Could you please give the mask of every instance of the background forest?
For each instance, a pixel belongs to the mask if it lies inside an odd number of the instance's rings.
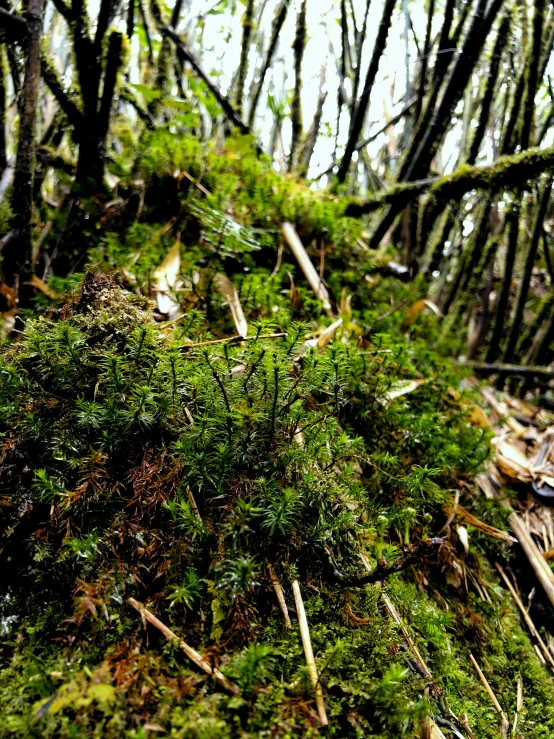
[[[213,0],[99,0],[0,0],[0,677],[0,737],[319,737],[554,737],[554,576],[553,459],[554,263],[551,194],[554,171],[554,7],[541,0]]]

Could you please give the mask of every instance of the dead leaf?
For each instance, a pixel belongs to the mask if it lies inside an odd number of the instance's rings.
[[[426,298],[415,301],[411,306],[408,311],[404,322],[404,326],[407,327],[413,324],[417,317],[424,307],[428,307],[438,316],[442,317],[443,315],[439,307],[433,302]]]
[[[152,278],[152,288],[156,295],[158,310],[165,315],[169,315],[179,308],[179,305],[166,293],[178,289],[180,282],[178,278],[180,269],[180,241],[178,238],[162,262],[154,271]]]
[[[507,439],[498,439],[496,444],[497,450],[497,463],[503,473],[515,479],[525,482],[530,482],[532,478],[529,461],[521,450]]]
[[[55,300],[60,297],[57,293],[47,286],[45,282],[36,275],[33,275],[29,283],[36,288],[50,299]]]
[[[470,408],[468,415],[468,420],[470,424],[479,428],[488,429],[492,429],[492,426],[488,417],[482,408],[477,405],[475,405]]]
[[[459,524],[456,528],[457,533],[466,554],[466,556],[469,552],[469,535],[466,527]]]
[[[427,382],[427,380],[419,379],[417,380],[408,380],[396,383],[389,388],[390,389],[383,394],[383,402],[390,402],[397,398],[412,392]]]

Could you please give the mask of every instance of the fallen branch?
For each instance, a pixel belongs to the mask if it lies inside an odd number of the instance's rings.
[[[316,704],[321,724],[324,726],[328,725],[328,720],[324,703],[322,687],[319,679],[311,642],[310,634],[302,597],[298,580],[293,580],[292,585],[296,607],[305,656],[311,680],[315,693]]]
[[[178,643],[180,647],[185,653],[198,667],[209,675],[214,676],[218,683],[234,695],[238,695],[239,691],[238,686],[223,675],[217,668],[213,668],[196,650],[188,645],[156,617],[142,604],[137,601],[133,598],[128,598],[128,603],[136,609],[141,614],[142,618],[148,621],[154,626],[169,640]]]

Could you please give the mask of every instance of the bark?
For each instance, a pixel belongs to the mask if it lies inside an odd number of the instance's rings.
[[[37,108],[40,79],[40,46],[44,0],[29,0],[25,13],[27,26],[25,69],[25,74],[20,103],[19,137],[13,187],[12,208],[14,215],[12,225],[14,237],[11,241],[8,254],[4,253],[3,265],[4,277],[7,283],[13,286],[18,285],[19,303],[20,307],[27,307],[33,289],[28,285],[33,273],[32,252],[33,181],[35,165],[35,141]]]
[[[299,157],[298,172],[299,176],[306,177],[317,139],[322,118],[324,105],[327,97],[327,93],[324,89],[326,74],[326,64],[321,69],[319,92],[318,100],[316,110],[313,121],[305,138]]]
[[[525,88],[525,71],[523,70],[519,75],[510,110],[510,114],[507,121],[506,127],[503,133],[500,149],[500,155],[511,154],[515,151],[517,144],[517,135],[516,128],[519,120],[521,109],[521,103]]]
[[[134,32],[135,20],[136,4],[136,0],[128,0],[127,18],[126,27],[126,33],[129,39],[133,36]]]
[[[456,298],[459,292],[464,292],[467,288],[477,264],[479,258],[482,251],[486,244],[489,232],[489,224],[492,205],[491,199],[489,197],[482,205],[472,233],[466,244],[461,256],[448,292],[443,301],[441,301],[440,306],[444,314],[448,313]]]
[[[110,35],[105,66],[103,92],[101,99],[96,101],[93,112],[89,115],[85,112],[79,134],[79,155],[76,176],[76,182],[85,196],[101,189],[103,177],[106,151],[106,143],[118,71],[122,62],[122,34],[114,30]]]
[[[366,38],[367,30],[367,23],[371,0],[366,0],[365,12],[361,30],[356,39],[357,56],[353,87],[352,100],[353,101],[357,100],[361,73],[361,66],[363,47]]]
[[[396,0],[385,0],[378,32],[363,89],[356,107],[353,124],[337,176],[340,183],[344,182],[348,173],[354,151],[364,127],[368,107],[373,86],[378,70],[380,61],[386,45]]]
[[[404,182],[427,175],[430,164],[451,122],[455,107],[464,94],[467,84],[476,65],[487,36],[503,0],[492,0],[491,8],[487,10],[487,0],[478,0],[462,49],[455,62],[449,79],[440,102],[422,141],[415,153],[413,160],[407,161],[405,173],[402,178]]]

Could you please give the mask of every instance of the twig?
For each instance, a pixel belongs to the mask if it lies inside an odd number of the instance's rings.
[[[516,708],[513,725],[512,732],[513,737],[516,737],[517,725],[520,712],[523,706],[523,680],[521,674],[518,677],[517,687],[516,702]]]
[[[282,232],[285,239],[317,298],[320,299],[326,312],[330,317],[334,317],[330,301],[328,292],[309,257],[304,246],[299,237],[293,224],[285,221],[282,225]]]
[[[174,42],[181,57],[192,66],[197,75],[201,78],[215,98],[229,120],[245,135],[251,133],[250,127],[244,122],[227,97],[221,91],[202,67],[198,60],[185,44],[170,24],[161,30]],[[263,153],[260,145],[256,142],[256,149],[258,154]]]
[[[213,668],[198,652],[183,641],[144,606],[133,598],[128,598],[128,603],[136,609],[141,615],[145,619],[158,629],[167,639],[178,643],[180,647],[191,660],[201,669],[209,675],[213,675],[217,681],[225,688],[235,696],[240,692],[238,686],[223,675],[217,668]]]
[[[274,568],[270,565],[268,565],[268,569],[271,581],[284,618],[287,629],[291,629],[292,626],[282,586],[278,577],[275,572]]]
[[[311,642],[310,634],[302,597],[298,580],[293,580],[292,585],[296,607],[305,656],[310,676],[315,692],[316,705],[321,724],[324,726],[328,725],[328,720],[324,703],[322,687],[318,675]]]
[[[443,542],[442,538],[435,537],[424,542],[413,551],[409,553],[404,559],[388,567],[384,567],[379,565],[367,574],[348,576],[343,575],[335,568],[334,573],[335,577],[341,582],[344,587],[353,587],[380,582],[393,574],[403,571],[413,564],[419,561],[433,547],[440,546]]]
[[[554,659],[550,653],[540,635],[528,613],[528,612],[512,584],[500,564],[496,562],[496,567],[505,583],[513,598],[521,612],[526,623],[533,637],[537,640],[540,649],[544,657],[549,664],[554,667]]]
[[[248,330],[248,326],[240,300],[236,288],[228,277],[222,273],[218,273],[214,276],[213,283],[214,288],[226,301],[229,306],[238,336],[239,335],[246,337]]]
[[[510,525],[526,555],[528,560],[552,605],[554,605],[554,576],[543,556],[525,528],[519,516],[514,512],[509,515]]]
[[[500,540],[511,542],[517,542],[516,538],[512,536],[507,532],[496,528],[481,521],[472,514],[466,509],[458,503],[450,501],[444,508],[445,513],[454,515],[462,519],[464,523],[472,526],[480,531]]]
[[[470,652],[470,659],[478,675],[496,710],[499,715],[501,722],[501,728],[502,738],[507,737],[507,733],[509,728],[509,725],[503,710],[490,686],[486,677],[482,671],[474,657]]]
[[[238,335],[232,337],[195,343],[185,344],[179,348],[183,349],[190,349],[205,346],[226,343],[249,341],[254,341],[260,339],[270,339],[279,338],[287,336],[287,333],[281,332],[283,333],[277,333],[265,335],[254,335],[249,337],[245,337]]]
[[[186,493],[189,500],[190,506],[199,521],[202,522],[202,518],[199,511],[198,507],[191,489],[187,484],[186,489]]]
[[[389,614],[401,630],[408,645],[420,668],[422,675],[427,679],[432,679],[431,673],[424,660],[403,623],[395,607],[386,593],[382,593],[382,597]]]
[[[490,363],[475,361],[458,361],[457,364],[490,374],[503,372],[501,373],[537,376],[554,377],[554,368],[538,366],[529,366],[498,363]]]

